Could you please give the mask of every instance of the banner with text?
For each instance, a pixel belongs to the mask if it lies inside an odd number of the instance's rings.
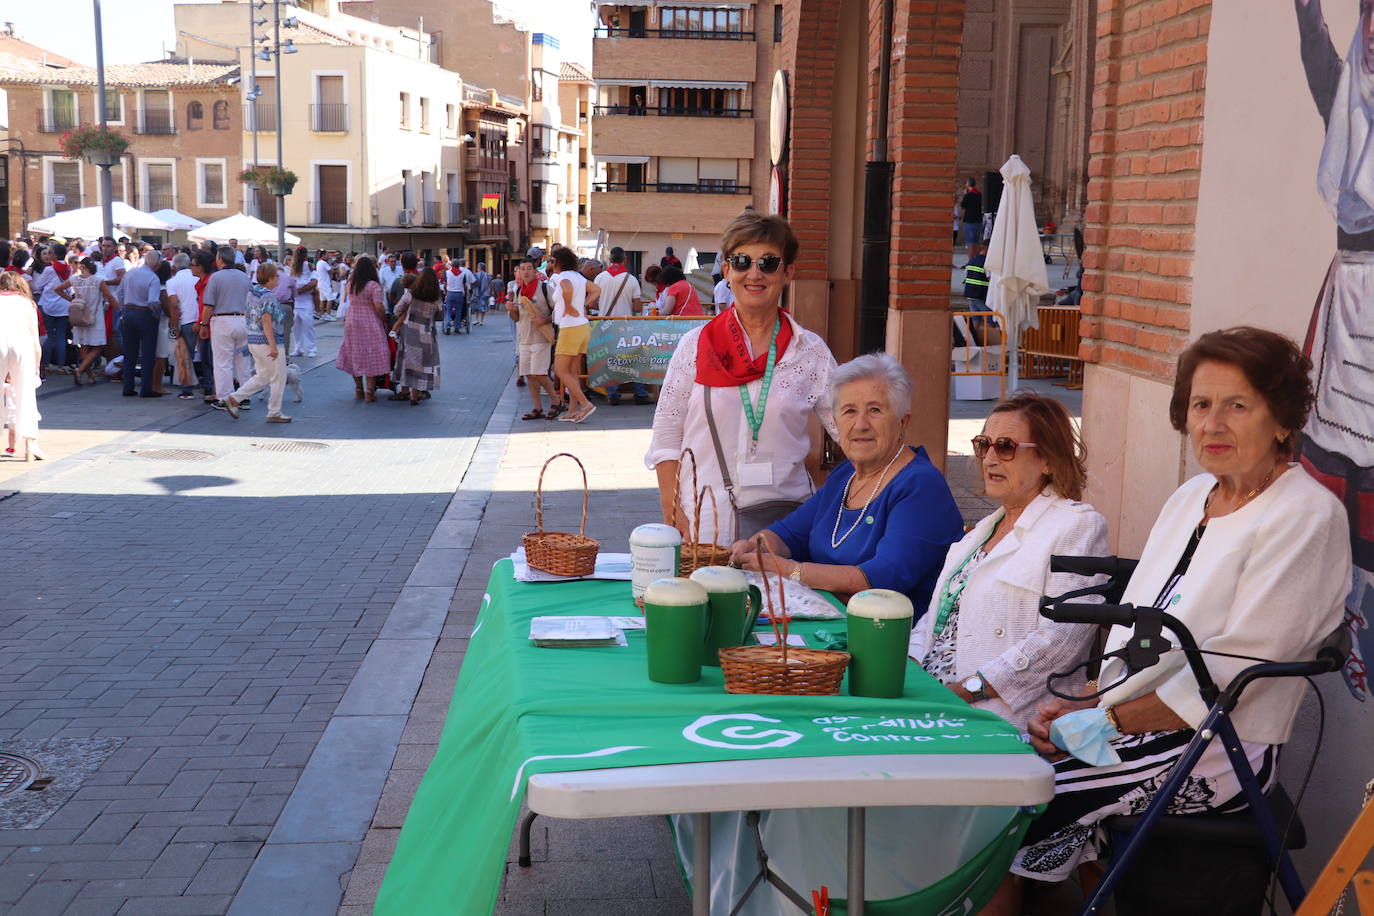
[[[591,321],[591,336],[587,353],[588,385],[592,387],[629,382],[637,382],[650,385],[662,385],[669,362],[682,336],[701,324],[702,318],[674,318],[636,317],[595,320]]]

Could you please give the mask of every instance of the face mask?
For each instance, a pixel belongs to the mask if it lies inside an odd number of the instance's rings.
[[[1120,734],[1107,718],[1105,709],[1101,706],[1069,713],[1056,719],[1051,723],[1050,736],[1052,742],[1076,758],[1095,767],[1121,763],[1120,757],[1109,742]]]

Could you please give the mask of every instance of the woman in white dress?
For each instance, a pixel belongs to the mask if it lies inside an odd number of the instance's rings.
[[[70,288],[74,299],[82,303],[95,320],[89,326],[73,325],[73,341],[80,349],[80,360],[73,376],[74,383],[81,386],[84,374],[87,384],[94,384],[95,380],[93,366],[100,353],[108,342],[105,319],[105,307],[118,309],[117,303],[107,285],[97,276],[97,268],[92,258],[84,258],[78,264],[74,275],[59,288]]]
[[[23,444],[25,460],[44,459],[48,456],[37,446],[39,417],[35,391],[40,384],[38,371],[41,355],[41,345],[38,330],[36,306],[27,283],[21,274],[7,271],[0,274],[0,382],[7,382],[10,391],[5,420]]]

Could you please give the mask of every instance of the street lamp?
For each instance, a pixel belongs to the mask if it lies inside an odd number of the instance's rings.
[[[100,0],[93,0],[93,7],[97,69],[97,94],[96,104],[99,111],[99,121],[102,132],[107,130],[106,91],[103,46],[103,31]],[[114,233],[112,210],[112,178],[111,174],[112,162],[103,162],[97,165],[101,200],[103,236],[113,237]]]
[[[296,53],[297,49],[289,38],[283,43],[281,39],[281,29],[284,23],[287,28],[295,28],[299,21],[293,16],[282,20],[281,5],[286,2],[294,5],[295,0],[255,0],[249,5],[250,31],[250,80],[252,84],[246,98],[250,101],[253,136],[253,155],[254,167],[258,167],[258,132],[257,101],[262,93],[256,81],[256,61],[274,62],[274,80],[276,115],[277,168],[284,169],[281,55]],[[277,193],[278,263],[284,263],[286,246],[285,233],[284,193]],[[264,9],[270,1],[272,8],[272,35],[259,34],[258,29],[267,24],[267,18],[257,18],[255,11]]]

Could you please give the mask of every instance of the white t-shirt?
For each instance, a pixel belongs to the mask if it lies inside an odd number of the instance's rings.
[[[331,273],[332,267],[326,259],[321,258],[316,263],[314,272],[321,301],[327,301],[335,298]]]
[[[190,269],[186,268],[179,271],[170,278],[166,285],[166,290],[169,296],[177,296],[179,313],[177,319],[179,325],[198,320],[199,308],[196,290],[197,280]]]
[[[637,278],[628,271],[612,277],[608,272],[604,271],[597,275],[594,281],[601,291],[598,302],[599,314],[603,317],[627,317],[633,315],[633,305],[640,292]]]
[[[302,309],[313,310],[314,290],[301,291],[300,287],[307,285],[313,277],[308,268],[295,277],[297,288],[294,299],[295,306],[298,310]]]
[[[561,329],[588,324],[585,306],[587,280],[580,272],[573,270],[555,274],[549,279],[554,303],[554,323]],[[571,317],[565,314],[565,302],[562,284],[566,280],[571,285],[573,293],[571,307],[574,313]]]
[[[117,283],[118,277],[118,271],[127,270],[127,265],[123,258],[117,255],[107,261],[101,261],[97,259],[97,266],[96,277],[107,283],[116,300],[122,303],[122,284]]]
[[[727,279],[724,278],[715,285],[714,290],[713,297],[718,313],[734,303],[735,297]]]

